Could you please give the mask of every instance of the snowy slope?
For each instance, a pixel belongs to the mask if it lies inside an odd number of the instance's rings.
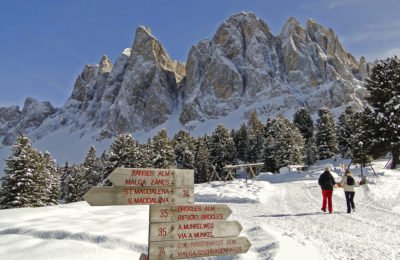
[[[252,244],[248,253],[242,255],[204,258],[205,259],[279,259],[400,259],[400,206],[399,201],[400,171],[383,170],[385,161],[374,162],[374,166],[379,176],[369,175],[368,184],[357,188],[355,200],[357,209],[355,213],[347,215],[343,190],[335,189],[333,198],[334,214],[329,214],[320,212],[321,193],[316,181],[326,165],[331,164],[335,167],[340,162],[323,161],[306,172],[295,172],[277,175],[266,173],[261,174],[258,180],[246,182],[242,179],[225,183],[215,182],[208,184],[195,185],[196,203],[227,203],[233,212],[229,219],[239,221],[243,227],[242,236],[246,236]],[[42,208],[0,210],[0,259],[14,260],[25,259],[55,260],[62,259],[138,259],[140,254],[147,251],[148,223],[148,206],[123,206],[91,207],[85,202]],[[359,176],[359,169],[353,169],[354,175]]]

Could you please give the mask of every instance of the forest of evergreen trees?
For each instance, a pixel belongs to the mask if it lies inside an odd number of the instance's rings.
[[[330,158],[339,154],[358,163],[366,163],[373,159],[378,158],[390,152],[393,157],[393,168],[399,163],[400,141],[400,62],[397,56],[377,63],[366,82],[366,87],[369,91],[368,103],[362,111],[356,111],[350,106],[341,114],[336,123],[330,110],[325,107],[319,109],[317,122],[313,122],[309,110],[304,107],[296,110],[292,121],[282,116],[278,116],[263,123],[253,111],[246,124],[242,124],[239,129],[227,129],[222,125],[218,125],[211,135],[193,137],[187,132],[181,130],[170,139],[166,130],[163,129],[145,143],[140,143],[129,134],[121,134],[115,138],[108,151],[103,151],[99,156],[93,146],[89,147],[86,156],[81,164],[56,165],[50,154],[41,152],[33,148],[29,138],[21,134],[12,148],[12,154],[6,161],[5,175],[1,178],[0,208],[35,207],[80,201],[85,193],[93,186],[111,185],[106,178],[116,167],[157,168],[167,168],[194,169],[196,184],[209,181],[213,169],[223,178],[226,174],[223,168],[226,164],[264,162],[264,171],[278,172],[280,168],[289,164],[313,164],[316,160]]]

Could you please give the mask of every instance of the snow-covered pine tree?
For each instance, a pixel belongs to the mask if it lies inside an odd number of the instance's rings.
[[[235,143],[236,151],[236,158],[242,161],[243,162],[247,162],[248,160],[250,147],[249,146],[249,141],[247,128],[245,124],[243,122],[240,127],[238,131],[236,131],[235,138],[234,137]]]
[[[260,121],[256,112],[252,112],[249,119],[247,123],[247,130],[249,146],[247,158],[247,162],[254,163],[258,162],[263,161],[263,155],[265,140],[265,128],[261,121]]]
[[[371,126],[374,126],[374,118],[372,110],[368,106],[361,112],[357,112],[351,115],[351,119],[353,126],[353,130],[350,134],[348,141],[350,156],[354,163],[359,163],[364,165],[372,160],[372,158],[370,155],[374,153],[374,149],[373,145],[375,140],[374,133],[371,133]]]
[[[137,144],[135,140],[131,134],[119,134],[114,140],[110,148],[109,154],[109,158],[108,164],[105,171],[105,176],[103,176],[103,181],[105,185],[110,185],[109,181],[105,180],[108,176],[115,168],[120,167],[133,168],[139,166],[138,161]]]
[[[313,137],[314,129],[314,124],[309,111],[306,107],[302,107],[302,108],[297,109],[294,115],[293,122],[293,124],[297,127],[304,138],[306,140],[307,140],[312,137]]]
[[[337,137],[338,149],[341,154],[343,158],[350,158],[351,156],[350,145],[352,142],[352,134],[357,130],[356,127],[356,122],[360,119],[354,117],[355,113],[355,112],[354,108],[350,106],[351,107],[347,107],[345,111],[339,116],[337,128]]]
[[[99,161],[96,157],[96,151],[94,145],[90,146],[90,147],[84,160],[82,170],[83,168],[83,176],[81,185],[82,197],[91,187],[95,186],[102,181],[102,177],[100,172],[98,171],[99,169],[99,164],[98,166]]]
[[[223,171],[223,167],[228,164],[232,164],[235,158],[236,150],[234,142],[228,130],[222,125],[218,125],[212,134],[210,138],[209,143],[210,161],[212,165],[214,165],[221,178],[224,177]]]
[[[318,150],[315,143],[315,139],[316,138],[312,137],[306,140],[305,141],[305,152],[306,154],[305,161],[307,165],[311,165],[318,160]]]
[[[267,140],[264,151],[264,166],[267,171],[276,172],[282,167],[291,164],[300,164],[304,162],[305,153],[304,146],[304,139],[297,127],[287,119],[282,116],[278,116],[277,118],[268,122],[266,136],[267,136]]]
[[[249,128],[247,134],[248,132],[248,137],[249,147],[247,155],[247,162],[254,163],[258,162],[263,161],[263,154],[265,142],[264,132],[264,128],[260,129],[257,129]]]
[[[104,150],[101,155],[100,157],[96,158],[95,166],[95,170],[99,175],[99,181],[96,185],[96,186],[103,182],[105,180],[103,179],[106,174],[107,167],[109,159],[109,155],[107,151]]]
[[[208,181],[210,177],[210,165],[209,158],[208,141],[209,137],[205,135],[206,136],[198,138],[197,143],[195,154],[195,183],[203,183]]]
[[[371,127],[371,131],[378,130],[380,137],[374,140],[374,152],[381,155],[385,150],[392,153],[392,168],[395,168],[400,162],[400,80],[400,59],[396,56],[379,62],[371,69],[370,77],[366,79],[366,87],[370,94],[366,99],[373,110],[374,123]],[[378,137],[378,132],[373,135]]]
[[[152,163],[153,167],[158,168],[168,168],[172,166],[174,166],[174,153],[171,142],[168,136],[166,129],[162,129],[153,137],[152,148]]]
[[[172,142],[172,144],[174,148],[175,162],[176,167],[179,169],[194,169],[194,141],[190,134],[182,130],[181,130],[173,137]]]
[[[67,168],[68,172],[63,174],[66,174],[65,181],[65,186],[66,184],[64,198],[65,203],[77,202],[82,200],[82,194],[81,185],[83,177],[84,168],[80,165],[74,165],[71,167]]]
[[[153,157],[152,154],[152,140],[150,139],[148,139],[147,143],[138,145],[138,167],[144,168],[148,167],[152,167],[152,163],[151,158]]]
[[[50,153],[49,152],[45,152],[42,159],[44,172],[43,172],[46,177],[46,185],[47,195],[48,201],[47,199],[46,205],[55,205],[59,204],[59,202],[61,194],[61,189],[60,172],[55,162],[52,158]]]
[[[70,167],[68,162],[65,162],[64,168],[63,166],[61,169],[61,201],[64,202],[65,202],[67,196],[68,190],[68,182],[67,184],[68,177],[71,172],[71,167]]]
[[[40,161],[40,153],[32,147],[31,143],[28,137],[22,135],[17,137],[17,139],[11,150],[12,152],[11,156],[6,159],[6,165],[5,174],[2,178],[0,200],[0,208],[10,208],[33,207],[46,205],[45,197],[45,181],[42,172],[38,171]]]
[[[319,118],[317,121],[316,132],[317,130],[316,137],[316,145],[318,149],[318,155],[321,160],[333,157],[337,153],[336,132],[336,128],[333,116],[331,112],[328,108],[324,107],[318,110],[318,114]]]

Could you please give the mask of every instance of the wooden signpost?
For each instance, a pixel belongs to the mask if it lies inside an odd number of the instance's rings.
[[[92,206],[122,205],[159,204],[182,203],[194,203],[194,187],[184,187],[162,186],[153,187],[131,186],[111,186],[109,187],[93,187],[84,195],[84,199]]]
[[[227,205],[219,204],[194,204],[194,170],[164,169],[116,168],[108,177],[114,186],[108,187],[93,187],[84,195],[84,199],[92,206],[121,205],[135,205],[150,204],[149,225],[149,244],[148,255],[142,254],[139,260],[155,260],[176,259],[246,253],[252,244],[244,237],[237,237],[243,228],[238,221],[226,221],[232,212]]]
[[[233,254],[241,254],[247,252],[251,245],[247,238],[243,237],[223,237],[225,238],[203,239],[198,240],[178,241],[150,242],[149,249],[150,260],[158,260],[177,259],[198,257],[215,256]]]
[[[232,212],[230,208],[226,205],[222,204],[185,204],[181,205],[150,205],[150,223],[164,222],[185,221],[191,220],[195,221],[210,220],[225,220],[229,217]]]
[[[175,169],[150,169],[128,168],[116,168],[107,178],[116,186],[169,186],[182,187],[186,186],[193,187],[194,185],[194,174],[193,170]]]
[[[241,233],[242,227],[239,222],[235,221],[179,221],[181,222],[151,223],[150,226],[150,241],[180,240],[185,240],[207,238],[212,238],[237,236]]]

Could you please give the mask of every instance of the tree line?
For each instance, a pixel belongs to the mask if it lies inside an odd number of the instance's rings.
[[[141,168],[169,168],[194,169],[196,183],[209,182],[214,170],[223,178],[226,174],[224,168],[226,164],[264,162],[264,171],[278,172],[280,168],[289,164],[312,164],[317,160],[330,158],[339,153],[343,158],[350,158],[355,162],[364,164],[390,152],[393,158],[392,169],[399,163],[400,141],[400,61],[396,56],[380,62],[373,68],[365,86],[369,92],[366,105],[362,111],[356,111],[353,107],[349,107],[341,114],[336,123],[332,112],[324,106],[318,110],[318,119],[314,122],[308,109],[303,107],[295,111],[292,121],[280,115],[263,123],[255,111],[250,115],[249,120],[241,125],[239,129],[228,129],[222,125],[218,125],[211,134],[193,138],[188,132],[181,130],[170,139],[167,130],[163,129],[145,143],[140,143],[130,134],[122,134],[116,137],[108,150],[97,156],[94,145],[89,148],[83,163],[70,165],[67,161],[63,166],[56,165],[49,152],[43,153],[33,148],[29,138],[21,134],[12,148],[12,155],[6,159],[6,167],[0,190],[0,208],[35,207],[80,201],[85,193],[93,186],[111,185],[107,177],[116,167]]]

